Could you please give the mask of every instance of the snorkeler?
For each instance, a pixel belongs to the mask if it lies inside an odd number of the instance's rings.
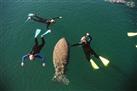
[[[28,17],[26,21],[31,20],[45,24],[46,24],[46,27],[48,31],[50,25],[55,23],[57,19],[61,19],[62,17],[61,16],[47,19],[45,18],[40,17],[32,13],[28,14]]]
[[[127,35],[128,37],[132,37],[137,36],[137,32],[128,32]],[[137,48],[137,45],[134,46]]]
[[[92,38],[89,33],[85,33],[87,34],[81,38],[80,42],[72,45],[70,46],[74,47],[72,46],[77,46],[81,45],[83,49],[85,54],[88,61],[90,61],[91,64],[94,69],[99,69],[99,67],[91,58],[92,56],[96,57],[96,58],[101,60],[104,65],[107,66],[109,62],[109,61],[101,56],[98,56],[95,51],[91,48],[90,44],[92,40]]]
[[[23,56],[22,59],[21,66],[24,66],[24,62],[26,59],[30,59],[28,60],[32,61],[36,58],[40,59],[42,62],[42,66],[46,66],[45,65],[44,57],[41,56],[40,52],[44,46],[45,44],[45,42],[44,35],[41,35],[41,37],[42,43],[39,45],[37,37],[39,34],[41,30],[39,29],[37,29],[35,33],[35,44],[32,49],[28,54]],[[50,33],[50,31],[49,31],[44,34]]]

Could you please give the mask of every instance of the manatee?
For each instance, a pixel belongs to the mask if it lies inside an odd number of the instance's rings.
[[[70,81],[66,78],[65,74],[67,63],[68,65],[69,53],[69,47],[68,43],[65,38],[61,38],[56,44],[53,51],[53,63],[55,71],[55,73],[53,77],[53,80],[58,82],[65,83],[63,84],[68,85]]]

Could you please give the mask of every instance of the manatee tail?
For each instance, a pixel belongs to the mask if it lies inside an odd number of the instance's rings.
[[[68,80],[64,74],[65,70],[65,67],[63,63],[59,63],[54,65],[55,69],[55,73],[53,78],[52,79],[53,81],[57,81],[65,84],[66,85],[68,85],[70,81]],[[55,67],[55,65],[56,65],[56,66]]]

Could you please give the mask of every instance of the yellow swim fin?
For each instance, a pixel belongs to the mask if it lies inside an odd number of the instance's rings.
[[[104,66],[108,66],[109,62],[109,60],[101,56],[99,56],[100,59]]]
[[[137,36],[137,33],[135,32],[129,32],[127,33],[128,37]]]
[[[93,69],[97,69],[95,70],[99,69],[99,67],[92,59],[90,59],[91,67],[92,65]]]

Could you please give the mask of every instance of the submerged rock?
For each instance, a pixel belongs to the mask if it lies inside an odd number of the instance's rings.
[[[66,67],[68,62],[69,52],[69,47],[67,42],[65,38],[61,38],[56,44],[53,51],[53,64],[55,69],[55,73],[53,79],[55,81],[61,82],[67,85],[69,84],[69,80],[66,78],[65,73]]]
[[[135,7],[135,2],[131,0],[130,1],[124,0],[106,0],[104,1],[112,3],[125,4],[127,6],[132,8]]]
[[[111,3],[126,3],[126,1],[124,0],[104,0]]]

